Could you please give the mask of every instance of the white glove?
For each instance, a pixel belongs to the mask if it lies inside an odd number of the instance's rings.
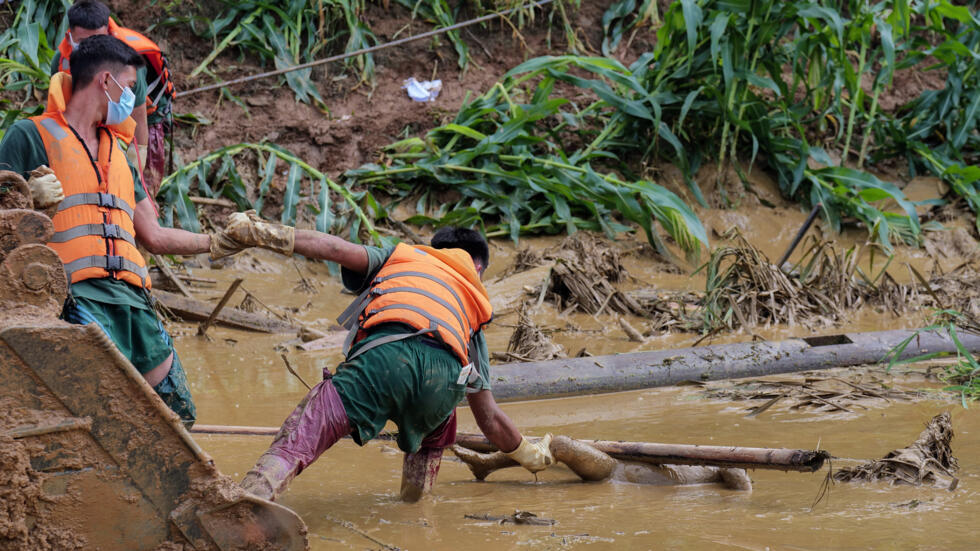
[[[522,441],[516,449],[510,452],[505,452],[507,456],[521,464],[524,468],[533,473],[544,470],[555,463],[555,460],[550,449],[550,444],[553,436],[549,433],[544,437],[533,443],[522,436]]]
[[[139,169],[141,173],[145,170],[147,159],[148,146],[144,145],[135,145],[136,142],[128,148],[126,153],[127,159],[130,165]]]
[[[61,202],[64,198],[63,188],[61,183],[53,171],[48,167],[43,165],[31,172],[31,177],[28,181],[28,185],[33,199],[35,209],[46,209]]]

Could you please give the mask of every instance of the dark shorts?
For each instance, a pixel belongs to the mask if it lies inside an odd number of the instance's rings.
[[[94,323],[109,337],[120,351],[142,375],[164,362],[171,353],[175,356],[170,372],[154,389],[161,398],[181,419],[189,427],[196,419],[196,411],[183,368],[170,337],[152,309],[137,308],[129,305],[105,303],[81,297],[75,297],[68,301],[62,314],[63,319],[71,323],[84,325]]]
[[[454,354],[443,348],[424,342],[420,336],[388,343],[366,351],[352,360],[340,364],[332,381],[344,405],[355,441],[362,445],[377,436],[389,420],[398,426],[398,446],[404,452],[415,453],[426,439],[426,447],[440,447],[455,440],[455,419],[450,419],[465,394],[465,385],[457,384],[462,366]],[[389,333],[378,331],[365,339],[361,344]]]

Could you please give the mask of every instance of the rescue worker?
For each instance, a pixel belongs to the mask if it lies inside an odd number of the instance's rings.
[[[332,261],[341,265],[343,284],[361,296],[339,318],[350,330],[345,361],[314,387],[287,418],[273,443],[241,482],[249,493],[274,500],[293,479],[339,439],[348,434],[361,446],[378,435],[389,419],[398,426],[397,446],[404,452],[401,497],[414,502],[431,488],[440,466],[443,449],[454,444],[456,433],[455,407],[465,396],[478,424],[489,440],[532,473],[542,470],[555,462],[549,449],[551,434],[531,443],[493,399],[488,369],[489,359],[482,328],[492,320],[492,309],[481,278],[490,258],[487,243],[479,233],[468,229],[442,228],[432,237],[431,246],[398,245],[387,249],[354,244],[332,235],[266,223],[250,212],[251,226],[237,225],[228,235],[241,245],[262,246],[287,254],[295,252],[312,259]]]
[[[110,16],[109,8],[97,0],[76,0],[67,12],[68,28],[52,62],[51,73],[70,72],[70,57],[81,41],[90,36],[107,34],[118,38],[134,49],[143,57],[144,66],[139,69],[137,81],[133,88],[136,100],[132,116],[136,123],[134,146],[127,149],[127,155],[132,165],[138,167],[152,198],[158,191],[165,172],[165,137],[172,131],[172,103],[175,93],[166,58],[157,44],[145,36],[135,31],[118,25]]]
[[[129,165],[120,144],[130,144],[136,123],[130,117],[134,102],[133,88],[143,59],[137,52],[115,37],[99,35],[83,40],[71,57],[72,74],[59,72],[51,79],[47,108],[42,115],[15,122],[0,143],[0,170],[12,170],[27,179],[35,207],[52,213],[55,233],[48,245],[60,255],[71,287],[62,316],[67,321],[80,324],[97,323],[185,425],[192,425],[196,416],[186,377],[170,338],[157,317],[147,290],[150,286],[146,265],[137,242],[154,254],[193,254],[209,252],[215,259],[244,249],[221,233],[211,236],[160,226],[135,169]]]

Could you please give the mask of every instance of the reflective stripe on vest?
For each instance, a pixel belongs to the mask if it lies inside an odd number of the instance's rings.
[[[389,323],[398,323],[412,327],[416,333],[407,332],[401,339],[428,333],[442,343],[466,366],[470,363],[470,344],[473,334],[492,319],[492,308],[468,254],[461,250],[439,250],[402,244],[397,246],[380,270],[368,290],[360,296],[344,312],[339,319],[344,326],[352,328],[344,350],[348,360],[368,349],[363,347],[351,355],[351,345],[364,338],[373,327]],[[365,347],[378,346],[373,341]]]
[[[82,236],[93,235],[101,236],[106,238],[123,239],[136,247],[135,239],[132,234],[123,229],[119,226],[114,224],[84,224],[63,231],[57,232],[50,238],[50,242],[59,243],[63,243]]]
[[[98,159],[93,159],[82,141],[65,120],[61,111],[53,110],[33,119],[45,146],[49,165],[62,184],[65,197],[52,218],[55,232],[48,245],[57,252],[62,261],[71,284],[88,279],[112,277],[139,287],[150,287],[145,262],[136,244],[133,220],[135,199],[134,178],[119,143],[120,135],[105,126],[97,129],[99,142]],[[70,87],[63,82],[48,91],[55,97],[48,105],[64,105],[70,95]]]
[[[85,205],[94,205],[100,207],[122,210],[131,218],[134,216],[134,210],[123,200],[116,196],[109,193],[100,192],[94,193],[80,193],[65,198],[59,205],[57,211],[62,211],[76,206]]]

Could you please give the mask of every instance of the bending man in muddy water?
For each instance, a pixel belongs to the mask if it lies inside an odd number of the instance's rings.
[[[171,409],[189,426],[195,421],[196,413],[184,372],[171,340],[157,317],[148,290],[150,286],[146,264],[136,243],[157,254],[193,254],[210,252],[213,259],[243,250],[223,233],[211,236],[160,226],[137,169],[128,163],[123,149],[132,141],[136,123],[130,116],[134,106],[133,88],[144,59],[134,50],[113,36],[95,35],[80,42],[70,59],[72,75],[60,71],[51,79],[47,108],[42,115],[14,123],[0,143],[0,170],[9,170],[28,180],[34,207],[51,216],[56,231],[49,245],[61,258],[71,288],[61,318],[75,324],[97,323]]]
[[[349,435],[361,446],[378,435],[389,420],[398,426],[397,444],[404,454],[401,495],[405,501],[416,501],[431,488],[440,467],[443,450],[456,442],[456,406],[465,396],[483,434],[509,457],[532,473],[555,463],[549,448],[550,435],[534,442],[527,440],[496,403],[490,389],[488,352],[482,329],[492,318],[492,309],[481,279],[489,260],[488,244],[477,231],[443,227],[433,237],[430,246],[400,244],[388,249],[353,244],[335,236],[265,223],[253,215],[252,237],[235,234],[241,242],[341,264],[344,286],[360,295],[340,318],[350,331],[343,361],[332,376],[325,370],[325,379],[311,390],[284,423],[270,448],[262,455],[241,483],[246,490],[262,498],[275,499],[293,479],[343,436]]]

